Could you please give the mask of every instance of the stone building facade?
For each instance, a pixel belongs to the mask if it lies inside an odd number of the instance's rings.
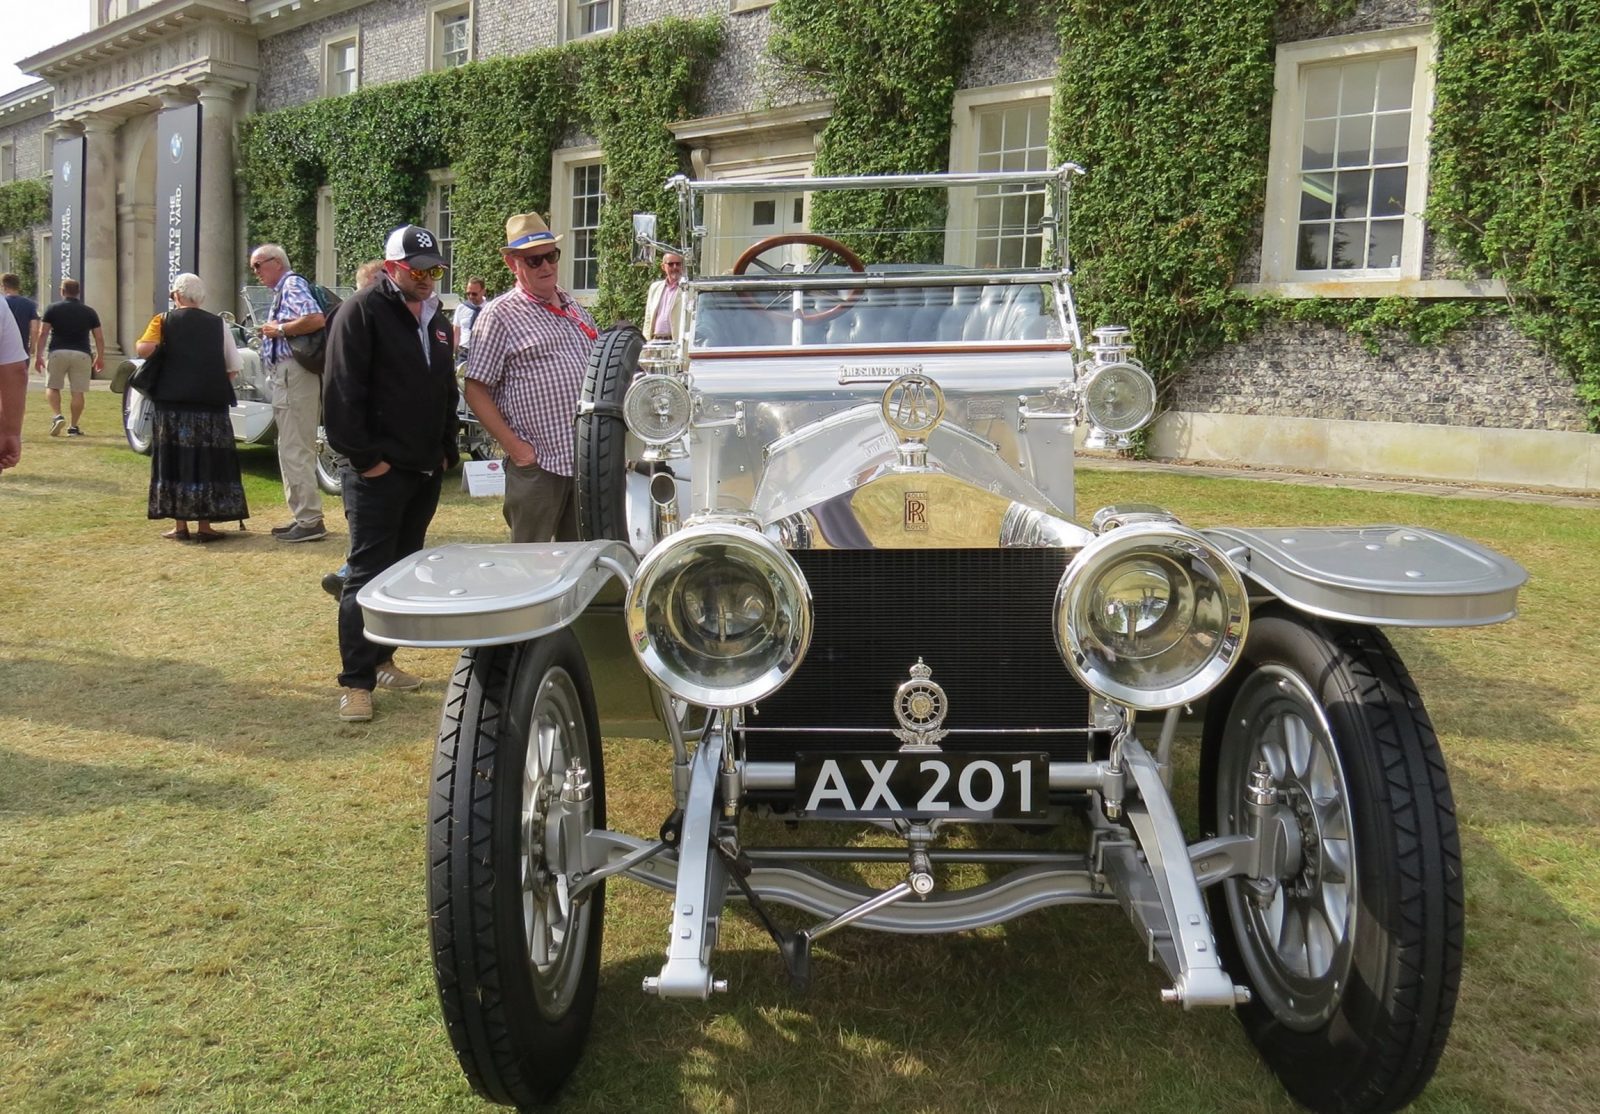
[[[0,152],[10,148],[12,177],[49,177],[48,145],[55,136],[85,134],[91,171],[86,289],[114,302],[107,332],[128,348],[148,306],[154,119],[167,107],[200,101],[206,125],[201,273],[217,290],[243,282],[245,183],[233,173],[236,126],[241,118],[474,60],[513,55],[676,16],[724,18],[724,47],[710,62],[696,117],[671,125],[695,174],[704,177],[799,177],[809,171],[832,107],[824,95],[780,71],[767,54],[773,4],[750,0],[103,0],[91,32],[22,62],[45,83],[0,100]],[[1481,316],[1437,345],[1384,336],[1379,354],[1336,327],[1279,322],[1186,368],[1150,444],[1156,455],[1600,489],[1600,458],[1572,383],[1536,343],[1520,334],[1505,316]],[[1432,47],[1427,5],[1416,0],[1365,0],[1336,28],[1280,23],[1268,202],[1237,274],[1243,295],[1503,299],[1505,292],[1492,278],[1464,275],[1437,251],[1419,217],[1426,188],[1426,133]],[[976,34],[952,109],[950,170],[971,169],[1001,114],[1030,163],[1042,166],[1059,42],[1047,5]],[[587,137],[571,136],[552,153],[553,211],[565,212],[595,184],[606,154]],[[1301,173],[1298,157],[1337,134],[1367,127],[1365,152],[1331,151],[1326,173]],[[332,278],[334,210],[327,198],[319,219],[319,260],[298,262],[325,282]],[[1346,182],[1386,182],[1389,193],[1354,218],[1341,208]],[[437,168],[429,220],[449,204],[450,168]],[[1309,108],[1332,81],[1347,99],[1325,114]],[[563,281],[574,286],[582,261],[563,258]],[[789,214],[789,194],[772,196],[766,213]],[[36,229],[39,257],[48,253],[48,229]],[[1331,208],[1324,218],[1312,213],[1320,191]],[[1366,250],[1355,267],[1340,252]],[[761,233],[751,216],[736,228]]]

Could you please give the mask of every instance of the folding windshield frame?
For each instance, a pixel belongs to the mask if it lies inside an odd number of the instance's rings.
[[[1086,173],[1080,165],[1068,161],[1055,168],[1038,171],[946,173],[836,177],[695,180],[676,174],[664,188],[678,197],[680,229],[691,229],[687,244],[673,249],[685,258],[685,282],[694,292],[734,292],[777,287],[787,290],[940,287],[1048,284],[1056,289],[1063,326],[1074,344],[1078,342],[1076,312],[1070,287],[1071,262],[1069,238],[1070,187],[1072,178]],[[699,273],[700,249],[708,230],[695,220],[697,204],[706,197],[756,193],[885,190],[993,186],[997,185],[1041,185],[1047,188],[1050,201],[1040,225],[1045,229],[1048,266],[1002,270],[861,272],[850,271],[809,274],[788,273],[704,276]]]

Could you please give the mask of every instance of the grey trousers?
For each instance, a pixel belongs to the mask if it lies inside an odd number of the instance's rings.
[[[575,490],[573,478],[546,471],[536,464],[526,467],[519,466],[507,459],[505,463],[506,479],[503,513],[510,530],[512,542],[578,541]]]

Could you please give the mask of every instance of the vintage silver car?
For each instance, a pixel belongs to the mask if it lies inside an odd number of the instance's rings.
[[[495,1101],[524,1107],[551,1097],[579,1059],[595,1002],[606,882],[624,877],[665,891],[666,958],[643,994],[697,1000],[730,988],[716,970],[720,917],[739,902],[770,931],[792,983],[809,983],[814,942],[845,928],[918,934],[972,931],[1066,902],[1119,905],[1169,982],[1161,997],[1181,1009],[1232,1008],[1293,1097],[1314,1110],[1391,1111],[1417,1096],[1434,1071],[1450,1026],[1464,944],[1461,854],[1444,759],[1414,683],[1379,627],[1484,625],[1512,618],[1525,572],[1512,561],[1462,538],[1408,526],[1194,528],[1154,505],[1078,508],[1074,496],[1074,442],[1090,425],[1118,437],[1151,421],[1157,394],[1124,328],[1100,327],[1085,344],[1073,304],[1065,223],[1074,165],[1045,172],[765,181],[673,181],[689,274],[675,341],[644,343],[636,329],[610,330],[597,343],[575,425],[582,542],[441,546],[398,564],[360,591],[369,638],[392,645],[466,647],[444,702],[428,831],[431,940],[446,1028],[471,1085]],[[794,195],[815,226],[842,212],[836,190],[891,197],[947,192],[945,228],[912,228],[911,240],[797,230],[731,246],[715,229],[752,196]],[[605,737],[661,737],[661,780],[676,802],[658,830],[634,835],[607,826]],[[1184,709],[1198,717],[1198,831],[1186,832],[1169,788]],[[787,932],[770,910],[781,904],[812,922]],[[657,250],[651,215],[635,228]]]

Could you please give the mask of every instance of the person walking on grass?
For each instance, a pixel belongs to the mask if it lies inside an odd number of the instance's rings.
[[[22,294],[20,276],[14,273],[6,273],[0,276],[0,289],[3,289],[5,300],[16,321],[24,349],[31,356],[33,349],[33,339],[39,328],[39,317],[36,303],[30,298]]]
[[[27,391],[27,356],[15,318],[9,313],[0,318],[0,472],[16,466],[20,462],[22,423]]]
[[[79,426],[92,374],[104,367],[105,343],[100,319],[96,311],[82,302],[80,282],[71,278],[63,280],[60,286],[61,299],[48,307],[42,317],[33,354],[35,370],[45,370],[48,349],[48,365],[46,398],[52,412],[50,436],[60,436],[63,431],[70,437],[83,436]],[[62,414],[61,390],[65,383],[71,389],[70,426]]]
[[[151,394],[155,409],[152,430],[152,456],[147,515],[151,519],[174,518],[175,527],[161,536],[170,540],[212,542],[227,536],[212,528],[212,521],[243,520],[249,515],[228,407],[237,400],[231,382],[242,369],[242,360],[230,331],[220,317],[200,308],[206,294],[201,278],[184,272],[175,278],[171,295],[176,308],[154,316],[134,348],[142,359],[162,348],[162,368]],[[190,519],[197,523],[194,533],[187,528]]]
[[[321,387],[320,376],[297,362],[287,338],[316,332],[325,326],[325,316],[305,278],[292,270],[285,250],[278,244],[262,244],[251,253],[250,266],[261,282],[275,290],[267,321],[261,326],[262,350],[276,426],[279,465],[291,521],[271,529],[272,537],[285,542],[311,542],[326,538],[321,495],[315,473],[316,443]]]
[[[436,235],[421,226],[405,225],[392,230],[385,244],[385,276],[343,302],[330,330],[324,390],[324,424],[330,446],[348,460],[341,476],[349,532],[348,575],[341,590],[338,626],[341,663],[338,717],[349,722],[371,720],[373,688],[413,689],[422,681],[395,666],[387,649],[367,640],[357,594],[372,578],[397,561],[421,549],[440,497],[442,474],[457,463],[453,333],[433,287],[445,270]]]

